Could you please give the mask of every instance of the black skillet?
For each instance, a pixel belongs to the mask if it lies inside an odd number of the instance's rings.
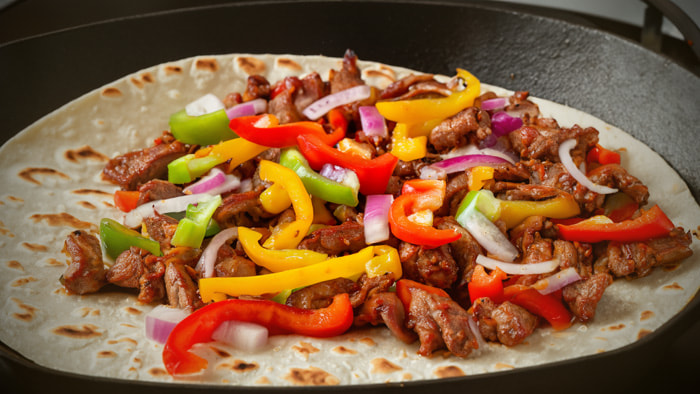
[[[700,163],[696,133],[700,124],[700,78],[670,60],[645,49],[633,42],[579,25],[486,4],[434,2],[256,2],[197,8],[121,19],[68,30],[0,46],[0,106],[3,115],[2,142],[42,116],[86,92],[144,67],[189,56],[238,52],[341,55],[350,47],[363,59],[393,64],[433,73],[451,74],[457,66],[469,69],[484,82],[516,90],[529,89],[532,95],[573,106],[626,130],[661,154],[689,185],[697,201],[700,197]],[[665,376],[654,376],[675,339],[700,320],[700,297],[696,296],[680,314],[651,334],[629,346],[601,354],[546,365],[484,375],[435,381],[337,387],[338,392],[421,392],[429,390],[481,392],[520,391],[623,392],[646,387],[676,387]],[[5,347],[0,347],[3,386],[19,392],[55,391],[57,387],[75,392],[224,392],[232,389],[217,386],[167,385],[98,378],[62,373],[35,365]],[[319,388],[236,388],[236,392],[319,392]],[[682,382],[698,382],[694,376]]]

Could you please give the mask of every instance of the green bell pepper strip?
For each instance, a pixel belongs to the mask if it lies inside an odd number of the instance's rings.
[[[201,201],[197,204],[190,204],[187,209],[185,218],[180,220],[171,241],[172,246],[185,246],[195,248],[199,248],[205,236],[207,228],[215,211],[222,202],[222,196],[218,195],[210,199]]]
[[[206,229],[205,237],[210,237],[215,235],[221,231],[221,228],[217,221],[212,218],[209,222]],[[179,221],[186,217],[186,213],[185,211],[179,212],[165,213],[164,215],[170,217]]]
[[[196,157],[195,154],[188,154],[173,161],[168,164],[168,182],[175,184],[183,184],[188,183],[205,174],[214,167],[222,162],[218,157],[212,156]]]
[[[356,174],[353,172],[349,172],[344,181],[340,183],[327,178],[314,171],[301,153],[295,148],[289,148],[282,151],[280,158],[280,164],[292,170],[299,176],[307,191],[312,195],[332,203],[348,205],[354,207],[359,204],[358,195],[360,184]]]
[[[169,122],[170,130],[174,137],[184,143],[195,145],[210,145],[238,137],[236,133],[231,130],[229,126],[229,119],[224,109],[219,110],[206,114],[198,116],[189,116],[184,109],[171,115]]]
[[[110,258],[115,259],[124,251],[129,249],[132,245],[145,250],[157,256],[162,256],[160,245],[157,241],[144,237],[140,233],[125,226],[112,219],[107,218],[103,218],[100,223],[100,236],[101,242],[107,254]]]

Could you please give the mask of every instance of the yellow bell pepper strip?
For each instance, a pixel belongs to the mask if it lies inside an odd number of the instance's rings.
[[[380,246],[369,246],[354,254],[329,259],[325,261],[304,267],[269,274],[250,277],[225,277],[203,278],[199,280],[200,294],[204,302],[225,300],[225,295],[231,296],[273,294],[292,288],[303,287],[339,277],[354,278],[365,272],[371,277],[390,273],[392,278],[397,279],[402,276],[402,269],[398,253],[394,247],[384,245]]]
[[[238,239],[247,255],[253,262],[273,272],[278,272],[286,270],[298,268],[317,263],[327,260],[328,256],[327,254],[313,251],[300,249],[270,250],[264,248],[258,243],[262,236],[259,232],[243,227],[238,227]]]
[[[259,167],[259,175],[262,180],[275,183],[283,187],[290,199],[295,213],[295,221],[278,225],[272,231],[272,235],[265,241],[264,246],[269,249],[295,249],[308,232],[309,227],[313,221],[313,207],[310,196],[306,190],[302,181],[298,175],[292,170],[281,165],[267,160],[261,160]]]
[[[461,69],[457,69],[457,76],[463,80],[467,85],[466,89],[453,93],[449,96],[441,98],[432,98],[394,101],[382,101],[376,103],[376,107],[379,111],[381,115],[390,120],[401,123],[407,123],[411,124],[424,122],[436,119],[444,119],[454,115],[464,109],[473,105],[475,99],[480,95],[480,81],[466,70]]]
[[[186,155],[168,164],[168,179],[170,183],[181,184],[188,183],[203,175],[212,168],[222,163],[229,161],[229,172],[242,163],[253,158],[268,149],[268,147],[256,144],[241,138],[235,138],[209,147],[203,148],[192,154]]]
[[[562,192],[555,197],[550,199],[538,201],[511,201],[496,199],[492,192],[485,190],[470,191],[462,201],[455,216],[458,217],[476,199],[476,208],[483,214],[492,221],[499,219],[503,221],[508,229],[512,228],[519,224],[528,217],[536,215],[556,219],[562,219],[574,217],[580,213],[580,208],[578,204],[570,194]]]
[[[392,148],[391,153],[403,161],[410,161],[424,158],[427,153],[427,136],[409,137],[407,125],[403,123],[397,123],[392,133]]]
[[[295,148],[288,148],[282,151],[280,158],[280,164],[285,167],[289,168],[297,174],[303,183],[308,193],[329,202],[351,206],[357,206],[359,202],[358,195],[360,184],[357,176],[353,173],[347,173],[342,183],[328,178],[314,171],[301,153]]]
[[[348,153],[364,159],[370,160],[372,157],[372,150],[369,145],[363,144],[352,139],[348,138],[343,138],[338,144],[337,149],[341,152]]]
[[[188,205],[185,218],[180,220],[170,243],[174,246],[184,246],[194,248],[199,248],[206,234],[208,227],[213,215],[222,202],[222,196],[218,195],[207,200],[203,200],[196,204],[192,204]]]
[[[330,211],[325,204],[325,200],[315,196],[312,196],[312,203],[314,214],[313,224],[330,225],[336,224],[336,219]]]
[[[275,183],[262,192],[259,197],[260,202],[264,210],[273,214],[278,214],[289,208],[292,204],[288,194],[281,185]]]
[[[470,191],[477,191],[483,188],[483,187],[487,180],[493,179],[494,170],[492,167],[482,166],[478,166],[470,169],[470,175],[469,180],[468,187]]]

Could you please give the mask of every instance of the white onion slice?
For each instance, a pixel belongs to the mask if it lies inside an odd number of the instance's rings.
[[[581,280],[581,278],[577,271],[573,267],[569,267],[545,278],[539,280],[531,286],[542,294],[548,294],[556,291],[566,286],[567,285],[575,282]]]
[[[365,212],[363,217],[364,225],[364,229],[365,243],[369,245],[375,243],[384,241],[389,239],[390,233],[388,218],[390,208],[393,201],[393,195],[389,194],[379,194],[375,195],[370,195],[366,196]]]
[[[476,263],[492,270],[498,267],[507,274],[514,275],[519,275],[542,274],[553,272],[558,266],[559,268],[560,260],[556,259],[538,263],[519,264],[515,263],[505,262],[490,258],[483,255],[478,255],[476,259]]]
[[[375,106],[361,106],[358,110],[360,117],[363,132],[368,136],[387,137],[388,133],[388,129],[384,117],[379,112]]]
[[[207,193],[200,193],[181,196],[163,200],[152,201],[141,205],[124,215],[123,224],[130,228],[139,227],[145,218],[154,216],[156,212],[160,214],[175,212],[181,212],[186,210],[188,205],[197,203],[201,201],[206,201],[214,196]]]
[[[367,85],[359,85],[333,94],[331,94],[323,97],[312,103],[302,111],[303,115],[312,120],[315,120],[326,114],[327,112],[336,107],[368,98],[371,93],[371,88]]]
[[[420,179],[435,180],[447,180],[447,173],[444,169],[436,168],[428,165],[421,168],[420,171],[420,176],[419,174]]]
[[[209,278],[214,276],[214,268],[219,248],[230,240],[237,237],[238,235],[237,227],[232,227],[223,230],[218,233],[212,238],[207,246],[202,253],[195,268],[199,272],[201,272],[203,278]]]
[[[225,109],[225,105],[223,103],[219,98],[214,95],[210,93],[205,95],[194,101],[189,103],[185,107],[185,111],[187,115],[192,116],[199,116],[215,112],[222,109]]]
[[[595,193],[602,194],[611,194],[617,192],[618,189],[596,184],[591,181],[584,173],[580,171],[573,161],[570,152],[576,145],[576,139],[569,139],[560,144],[558,152],[560,160],[566,169],[579,183]]]
[[[481,352],[486,346],[486,342],[480,331],[478,326],[478,322],[474,319],[476,319],[472,314],[468,314],[467,321],[470,329],[474,335],[478,345],[478,348]]]
[[[267,102],[264,98],[259,98],[250,101],[235,105],[230,108],[226,110],[227,115],[229,119],[246,116],[252,116],[257,114],[262,113],[267,111]]]
[[[484,215],[476,209],[467,209],[457,217],[457,221],[473,236],[478,243],[492,255],[506,262],[511,262],[518,256],[518,250],[500,230],[497,226],[493,223]]]
[[[164,344],[173,328],[182,320],[190,314],[186,311],[181,309],[171,307],[164,305],[159,305],[146,315],[145,322],[145,334],[148,339]]]
[[[449,159],[455,157],[467,155],[474,155],[479,154],[500,157],[512,164],[515,164],[518,160],[512,155],[502,151],[496,149],[490,148],[484,148],[480,149],[473,145],[469,145],[452,150],[445,154],[441,155],[442,159]]]
[[[245,322],[230,320],[232,321],[226,321],[219,325],[212,335],[212,339],[233,346],[234,348],[246,351],[255,351],[260,349],[267,344],[269,333],[267,328],[261,325]]]

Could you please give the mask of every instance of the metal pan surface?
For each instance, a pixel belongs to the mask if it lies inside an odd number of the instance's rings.
[[[204,7],[125,18],[76,28],[0,46],[0,104],[3,114],[2,143],[45,114],[82,94],[129,73],[159,63],[201,54],[246,53],[287,53],[338,56],[351,47],[363,59],[393,64],[433,73],[449,74],[457,67],[466,67],[486,83],[512,89],[528,88],[532,95],[575,107],[622,128],[663,156],[688,184],[696,200],[700,199],[700,163],[696,134],[699,122],[700,78],[675,63],[632,42],[584,26],[482,4],[437,2],[282,2],[272,1]],[[589,392],[593,387],[579,384],[584,380],[602,392],[628,390],[639,374],[650,373],[657,356],[700,317],[700,301],[696,295],[684,311],[656,331],[630,346],[603,354],[532,368],[438,381],[334,388],[342,392],[421,392],[429,390],[488,392],[522,389],[528,392],[543,389]],[[194,390],[222,392],[228,388],[188,385],[168,386],[59,373],[37,366],[2,346],[2,372],[20,391],[33,392],[61,386],[80,392],[190,392]],[[240,392],[306,392],[320,389],[306,387],[277,389],[237,388]]]

